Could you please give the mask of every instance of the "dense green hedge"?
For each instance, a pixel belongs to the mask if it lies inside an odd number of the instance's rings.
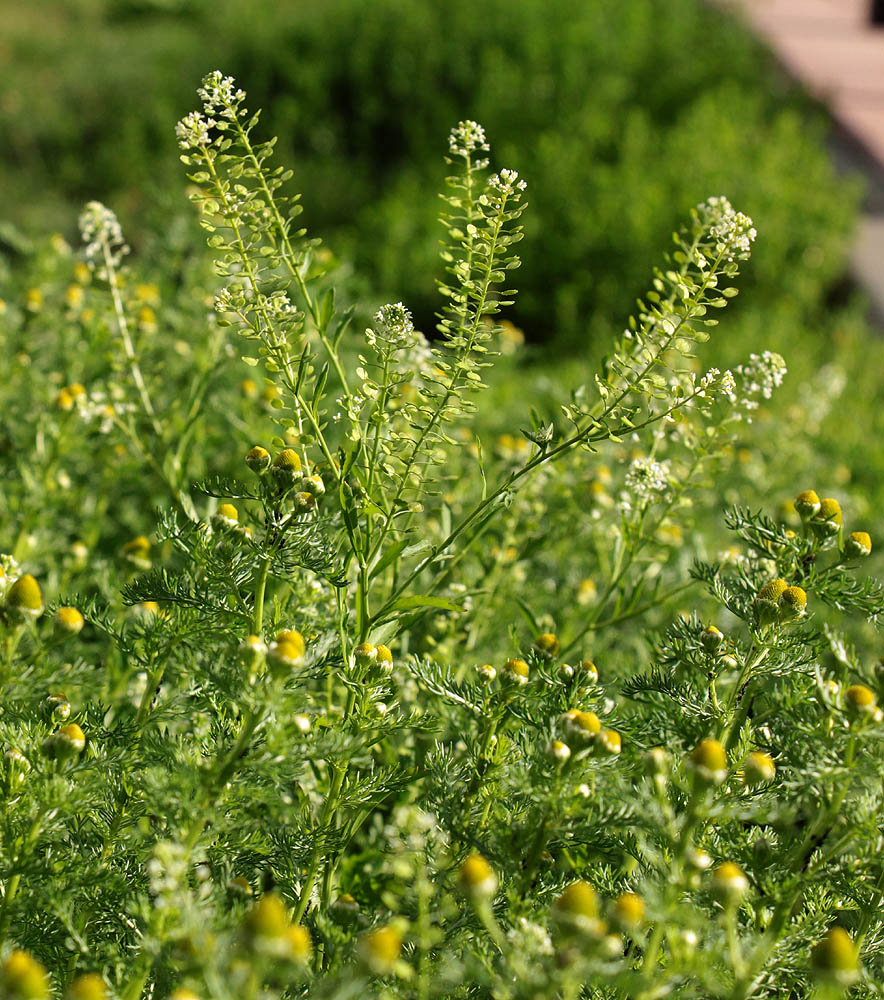
[[[842,268],[841,247],[856,201],[834,178],[820,141],[824,122],[785,86],[757,45],[740,26],[698,0],[427,0],[327,0],[321,4],[228,0],[85,0],[60,5],[43,0],[6,12],[9,73],[1,87],[8,139],[3,181],[16,202],[2,214],[27,221],[57,193],[76,202],[95,195],[114,201],[131,233],[143,209],[166,195],[176,205],[180,176],[169,122],[189,108],[194,83],[216,65],[248,82],[251,104],[265,106],[267,133],[279,134],[282,155],[296,165],[296,184],[308,194],[305,217],[309,227],[354,261],[379,294],[405,298],[428,329],[436,302],[430,277],[439,239],[432,193],[441,187],[441,138],[456,120],[471,116],[485,124],[499,163],[517,168],[531,184],[520,298],[513,318],[535,339],[552,335],[572,345],[622,322],[624,304],[643,288],[648,265],[667,244],[669,232],[688,207],[709,194],[722,192],[754,218],[762,234],[753,268],[751,304],[758,309],[792,298],[800,316],[821,306]]]

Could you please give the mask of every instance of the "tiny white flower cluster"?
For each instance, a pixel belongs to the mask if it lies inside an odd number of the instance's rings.
[[[415,332],[411,314],[401,301],[393,304],[386,304],[379,309],[373,319],[375,329],[366,330],[366,337],[371,346],[376,346],[378,340],[383,341],[395,349],[401,349],[412,345],[415,339]]]
[[[490,147],[486,140],[485,131],[481,125],[472,120],[460,121],[457,126],[451,130],[449,138],[449,149],[452,154],[466,157],[477,151],[485,152],[489,151]]]
[[[85,207],[79,218],[79,227],[82,239],[85,244],[84,255],[88,266],[94,270],[98,267],[102,276],[106,277],[104,270],[106,250],[113,268],[119,267],[123,257],[129,253],[129,247],[125,242],[119,222],[115,213],[98,201],[91,201]]]
[[[748,363],[736,367],[733,371],[730,391],[725,390],[730,401],[738,410],[751,411],[758,409],[759,403],[757,396],[766,399],[771,398],[774,389],[780,386],[787,371],[786,363],[780,354],[764,350],[761,355],[752,353]],[[747,421],[751,422],[751,418],[747,417]]]
[[[640,501],[645,502],[665,493],[669,487],[669,472],[667,464],[656,461],[650,458],[638,458],[633,460],[625,478],[625,484],[627,491]]]
[[[521,192],[525,190],[527,186],[526,182],[518,177],[517,171],[509,169],[502,169],[501,171],[490,178],[488,182],[489,186],[503,194],[508,196],[517,191]]]
[[[174,904],[174,898],[187,882],[191,867],[190,855],[184,846],[178,843],[166,840],[157,842],[153,851],[153,855],[148,863],[148,871],[150,888],[155,897],[155,907],[166,908]]]
[[[729,262],[748,259],[751,252],[751,245],[757,234],[751,218],[742,213],[736,212],[725,196],[711,197],[696,207],[703,223],[716,243],[716,252],[723,255],[725,260]]]
[[[217,123],[213,117],[206,118],[198,111],[192,111],[183,118],[176,124],[175,131],[179,146],[183,151],[207,146],[210,140],[209,131]]]
[[[266,311],[271,317],[279,319],[298,314],[298,309],[284,292],[279,292],[267,297],[263,299],[263,306]]]
[[[712,399],[716,394],[720,393],[732,399],[736,389],[736,382],[732,372],[726,369],[723,374],[718,368],[711,368],[701,377],[698,384],[695,375],[691,376],[693,392],[701,399]]]
[[[215,70],[206,76],[197,92],[203,103],[203,108],[206,115],[217,115],[230,119],[234,118],[246,95],[243,90],[235,88],[235,80],[229,76],[224,76],[220,70]]]

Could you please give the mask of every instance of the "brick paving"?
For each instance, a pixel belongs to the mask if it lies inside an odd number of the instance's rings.
[[[871,24],[872,0],[716,0],[719,4],[735,10],[771,48],[787,72],[827,106],[841,134],[842,145],[837,158],[863,170],[871,184],[865,215],[861,219],[852,253],[853,272],[868,291],[879,319],[884,319],[884,27]],[[850,142],[857,144],[858,150],[850,149]]]

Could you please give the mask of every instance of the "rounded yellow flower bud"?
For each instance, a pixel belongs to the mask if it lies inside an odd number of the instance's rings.
[[[322,476],[316,475],[305,476],[302,480],[300,486],[301,490],[311,494],[317,498],[323,496],[326,491]]]
[[[25,951],[18,949],[10,952],[6,959],[0,965],[0,996],[7,1000],[46,1000],[49,995],[49,982],[45,968]]]
[[[277,939],[283,937],[291,925],[287,908],[282,900],[276,893],[270,892],[262,896],[247,913],[243,923],[243,931],[250,940],[271,939]]]
[[[238,527],[238,510],[232,503],[225,503],[220,505],[212,516],[212,524],[217,529],[232,529]]]
[[[75,400],[68,388],[64,387],[57,392],[55,399],[55,403],[56,407],[64,412],[71,412],[74,408],[75,404]]]
[[[713,871],[711,878],[711,891],[724,906],[731,906],[737,903],[745,894],[750,886],[748,880],[740,867],[733,862],[725,861]]]
[[[242,877],[235,877],[227,882],[227,888],[233,894],[245,898],[253,896],[253,891],[248,881]]]
[[[755,604],[757,616],[760,624],[765,625],[771,624],[779,619],[779,598],[788,587],[787,581],[778,578],[768,582],[757,592]]]
[[[547,659],[551,659],[558,655],[559,649],[559,641],[557,636],[552,633],[545,633],[538,636],[534,644],[535,651],[541,656]]]
[[[599,679],[599,673],[595,664],[590,659],[585,659],[580,662],[579,667],[580,675],[585,684],[592,686],[597,684]]]
[[[129,541],[123,546],[122,551],[125,558],[139,569],[146,570],[150,568],[151,564],[150,556],[151,546],[149,539],[145,536],[141,535]]]
[[[273,672],[280,672],[300,666],[304,662],[305,644],[300,634],[295,632],[293,637],[291,633],[295,631],[290,629],[285,638],[278,639],[269,646],[267,654],[267,661]]]
[[[833,498],[826,498],[821,500],[819,509],[810,523],[815,534],[820,538],[826,538],[837,534],[843,522],[843,516],[839,502]]]
[[[458,886],[464,894],[474,898],[479,897],[490,897],[494,895],[497,889],[498,882],[493,870],[485,858],[478,853],[474,853],[465,859],[460,869],[458,877]]]
[[[846,694],[846,701],[848,709],[858,715],[869,715],[873,714],[877,705],[876,696],[873,691],[864,685],[858,684],[848,687]]]
[[[869,533],[862,531],[854,531],[849,535],[844,544],[843,553],[844,557],[848,559],[866,557],[870,555],[872,548],[872,543]]]
[[[482,683],[489,683],[495,679],[498,673],[492,664],[484,664],[477,667],[478,680]]]
[[[364,936],[360,945],[360,954],[373,973],[377,975],[385,975],[393,971],[400,957],[403,942],[401,933],[394,926],[386,925],[375,929]]]
[[[793,620],[802,616],[806,613],[807,596],[805,591],[799,586],[788,586],[779,597],[778,605],[780,617],[786,621]]]
[[[517,658],[510,658],[503,664],[502,671],[502,675],[505,680],[521,686],[527,684],[529,677],[529,666],[523,659]]]
[[[272,474],[281,488],[286,489],[293,487],[300,478],[302,467],[301,461],[297,453],[292,448],[286,448],[278,454],[272,465]]]
[[[79,725],[72,723],[62,727],[44,741],[43,746],[45,753],[51,758],[62,761],[75,758],[84,750],[86,741],[83,731]]]
[[[86,974],[75,979],[66,993],[66,1000],[107,1000],[108,993],[103,978],[96,974]]]
[[[855,944],[845,930],[840,927],[832,927],[822,940],[815,945],[811,953],[811,962],[814,969],[821,978],[834,982],[842,986],[848,986],[857,980],[859,973],[859,955]]]
[[[553,904],[552,917],[562,930],[572,932],[595,935],[602,932],[604,927],[598,916],[598,897],[593,887],[581,879],[566,887]]]
[[[393,671],[393,658],[391,650],[385,645],[380,644],[376,646],[376,666],[380,668],[381,672],[388,675]]]
[[[571,751],[567,744],[559,740],[551,740],[547,747],[547,755],[553,762],[559,765],[565,764],[571,756]]]
[[[300,925],[293,925],[286,930],[285,936],[291,959],[299,963],[307,963],[312,953],[312,941],[308,930]]]
[[[776,768],[773,760],[766,752],[754,751],[749,754],[743,766],[743,775],[746,785],[752,787],[772,781],[776,773]]]
[[[54,623],[56,634],[60,637],[72,636],[78,634],[82,629],[84,625],[84,619],[82,613],[77,609],[73,607],[64,606],[57,609],[54,619]]]
[[[296,510],[300,513],[307,513],[317,508],[317,498],[312,492],[300,491],[294,494],[293,502]]]
[[[718,740],[708,738],[703,740],[694,748],[689,757],[689,765],[697,778],[702,784],[715,785],[721,784],[726,778],[728,770],[726,753],[724,747]]]
[[[245,460],[246,464],[251,471],[258,475],[264,474],[271,465],[272,460],[269,452],[263,447],[256,445],[251,448],[247,454]]]
[[[596,739],[595,746],[598,751],[609,756],[615,756],[621,753],[622,746],[622,739],[620,733],[614,730],[608,729],[602,729]]]
[[[633,931],[641,925],[645,916],[645,905],[640,896],[631,892],[623,892],[615,901],[611,909],[611,917],[616,926],[625,932]]]
[[[43,612],[44,608],[42,594],[37,580],[30,574],[25,574],[17,579],[8,590],[6,596],[6,609],[12,618],[20,620],[37,619]]]
[[[578,744],[589,744],[598,736],[602,729],[600,720],[594,712],[571,709],[563,715],[562,720],[569,739]]]
[[[794,501],[794,505],[795,509],[804,522],[816,516],[820,510],[821,502],[817,494],[814,490],[805,490],[798,494]]]
[[[364,668],[374,665],[377,659],[377,649],[372,643],[364,642],[355,647],[353,652],[357,666]]]

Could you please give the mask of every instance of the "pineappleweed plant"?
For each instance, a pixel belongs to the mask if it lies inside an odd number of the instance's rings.
[[[635,652],[595,665],[583,644],[611,648],[688,584],[670,533],[734,431],[783,379],[783,359],[765,354],[730,372],[697,373],[691,347],[706,339],[756,236],[751,222],[719,197],[702,203],[594,382],[574,392],[557,415],[531,414],[496,466],[467,428],[502,334],[526,185],[508,169],[488,176],[488,144],[479,125],[465,121],[451,132],[438,338],[426,341],[401,303],[382,306],[361,338],[319,246],[294,224],[299,204],[281,192],[291,174],[270,164],[273,144],[253,138],[257,123],[232,80],[214,72],[199,91],[204,107],[179,122],[178,137],[220,281],[213,314],[243,340],[276,408],[276,434],[244,443],[240,474],[212,476],[187,490],[187,456],[172,431],[175,408],[154,403],[159,374],[145,370],[124,294],[124,240],[113,213],[94,202],[83,215],[84,257],[105,289],[124,397],[106,415],[120,442],[168,491],[153,540],[140,535],[124,547],[130,578],[111,581],[136,613],[125,615],[112,595],[72,595],[45,607],[40,582],[10,555],[2,566],[0,997],[388,997],[771,996],[780,992],[878,995],[881,981],[881,671],[853,650],[834,618],[881,613],[881,586],[855,574],[873,544],[864,529],[845,534],[839,501],[805,490],[795,499],[800,531],[739,507],[726,515],[740,545],[726,562],[696,561],[689,574],[708,589],[701,616],[684,614]],[[523,507],[572,526],[576,554],[598,578],[571,611],[539,615],[504,556],[527,536]],[[572,486],[585,469],[626,454],[621,492],[589,512]],[[200,379],[184,409],[189,436],[213,404]],[[79,387],[65,387],[72,408],[86,406]]]

